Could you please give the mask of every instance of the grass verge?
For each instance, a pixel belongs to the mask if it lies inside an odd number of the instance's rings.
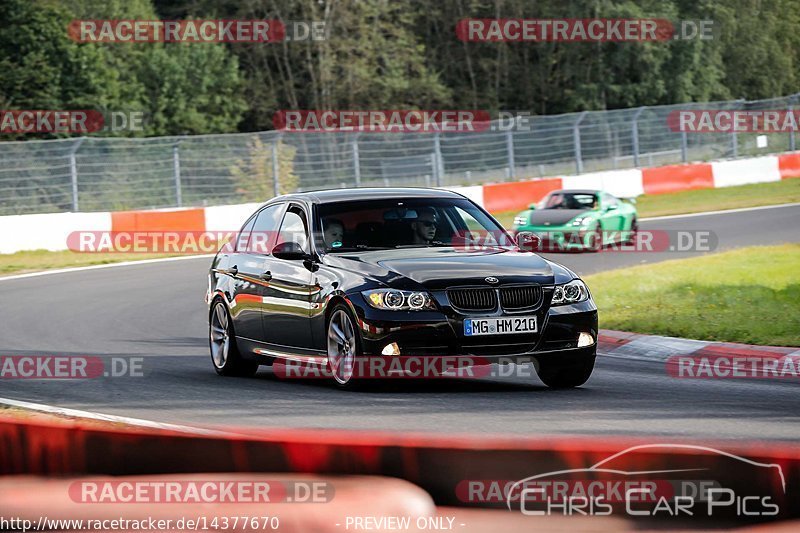
[[[68,250],[55,252],[43,250],[17,252],[13,254],[0,254],[0,276],[53,269],[106,264],[127,261],[169,257],[175,254],[121,253],[79,253]]]
[[[714,189],[705,189],[655,195],[642,195],[637,198],[637,209],[639,218],[722,210],[800,202],[800,179],[786,179],[779,182],[761,183]],[[505,227],[511,228],[514,216],[522,210],[492,213]]]
[[[676,260],[606,272],[588,276],[586,280],[599,307],[600,327],[649,334],[656,334],[705,340],[779,346],[800,346],[800,243],[775,246],[751,247],[696,258]]]

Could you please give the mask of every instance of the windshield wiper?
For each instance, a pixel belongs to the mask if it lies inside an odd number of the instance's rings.
[[[439,247],[448,247],[452,245],[441,241],[431,241],[430,243],[424,244],[421,243],[417,244],[404,244],[396,245],[393,247],[397,249],[412,248],[416,248]]]
[[[357,246],[343,247],[331,248],[327,250],[327,253],[350,252],[356,252],[376,250],[384,250],[391,249],[391,247],[385,246],[378,246],[356,245]]]

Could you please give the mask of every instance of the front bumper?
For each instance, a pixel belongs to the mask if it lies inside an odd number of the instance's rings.
[[[492,314],[463,314],[442,303],[438,294],[433,294],[440,305],[440,310],[419,312],[387,311],[371,308],[358,294],[351,297],[362,339],[362,349],[365,356],[381,356],[383,349],[388,345],[396,342],[402,356],[460,356],[477,357],[494,362],[528,361],[544,357],[567,356],[571,353],[577,358],[584,358],[595,353],[597,343],[598,327],[597,309],[592,299],[576,304],[552,307],[545,306],[535,311],[518,315],[536,314],[539,324],[538,333],[530,333],[468,337],[463,334],[463,322],[465,318],[478,318],[492,316],[515,316],[499,312]],[[591,346],[578,347],[578,338],[581,333],[589,333],[594,341]]]
[[[537,250],[531,250],[538,252],[553,252],[575,250],[584,250],[593,246],[595,237],[590,229],[578,226],[559,227],[515,226],[515,232],[527,232],[535,234],[540,240],[539,246]]]

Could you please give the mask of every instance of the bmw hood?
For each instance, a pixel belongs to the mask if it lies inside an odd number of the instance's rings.
[[[403,249],[367,252],[336,258],[350,269],[371,273],[373,278],[399,289],[414,289],[421,285],[430,291],[461,285],[499,286],[510,283],[534,283],[549,285],[554,283],[554,265],[534,253],[499,249],[472,251],[448,247]],[[497,283],[491,284],[485,280],[489,277],[497,278]]]
[[[543,210],[534,210],[529,213],[529,225],[538,226],[562,226],[578,216],[590,212],[586,209],[545,209]]]

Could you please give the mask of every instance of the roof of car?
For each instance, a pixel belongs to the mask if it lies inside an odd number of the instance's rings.
[[[557,190],[551,191],[551,193],[563,193],[584,194],[598,194],[602,192],[598,190],[584,189],[561,189]]]
[[[459,194],[448,190],[425,188],[412,188],[350,188],[322,190],[288,194],[274,198],[269,202],[278,201],[289,201],[293,200],[308,201],[315,203],[323,203],[356,200],[389,199],[396,198],[462,198]]]

